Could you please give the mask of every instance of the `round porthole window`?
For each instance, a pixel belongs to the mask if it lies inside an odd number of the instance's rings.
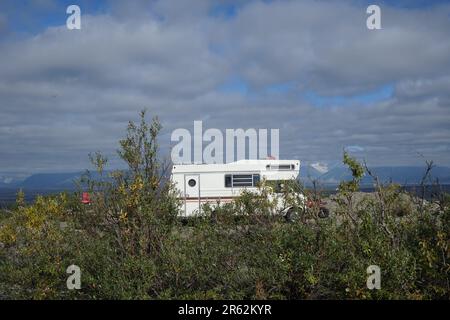
[[[190,179],[188,182],[188,184],[190,187],[194,187],[196,185],[196,181],[194,179]]]

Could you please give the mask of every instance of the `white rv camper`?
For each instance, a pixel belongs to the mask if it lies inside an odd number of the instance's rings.
[[[191,216],[201,213],[202,205],[206,203],[213,204],[230,202],[236,197],[245,189],[252,191],[257,191],[257,186],[258,182],[264,179],[268,180],[286,180],[295,179],[299,176],[300,160],[240,160],[235,162],[224,164],[183,164],[173,165],[171,178],[181,195],[182,205],[181,211],[183,216]]]

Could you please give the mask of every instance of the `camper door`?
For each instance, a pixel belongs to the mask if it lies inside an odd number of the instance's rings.
[[[196,211],[200,212],[201,208],[200,203],[200,175],[185,175],[185,215],[192,215]]]

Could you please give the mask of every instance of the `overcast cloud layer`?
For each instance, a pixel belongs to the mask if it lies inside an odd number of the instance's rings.
[[[147,107],[150,115],[159,115],[164,127],[161,143],[165,152],[169,154],[170,134],[174,128],[193,129],[193,120],[203,120],[204,128],[280,128],[280,157],[332,164],[339,161],[344,147],[373,165],[414,165],[424,162],[420,154],[442,165],[450,165],[450,4],[441,4],[412,8],[382,4],[382,30],[367,30],[366,25],[366,3],[361,1],[222,1],[218,5],[206,0],[188,1],[163,0],[149,3],[137,1],[126,6],[108,1],[100,11],[84,12],[82,3],[82,30],[68,30],[63,23],[44,25],[36,23],[36,29],[21,30],[13,20],[12,3],[5,2],[0,8],[0,172],[51,172],[80,170],[88,167],[87,154],[98,149],[112,157],[117,147],[117,140],[123,137],[128,120],[137,119],[137,111]],[[57,2],[40,0],[25,8],[23,13],[32,25],[32,13],[58,9]],[[67,18],[63,7],[61,21]]]

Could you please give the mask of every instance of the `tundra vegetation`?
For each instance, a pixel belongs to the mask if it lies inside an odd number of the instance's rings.
[[[168,164],[159,157],[157,138],[162,127],[156,117],[148,124],[142,111],[140,123],[129,122],[126,137],[120,141],[119,155],[127,165],[127,170],[107,171],[107,158],[98,153],[90,155],[98,173],[94,179],[88,171],[80,183],[80,192],[38,197],[32,204],[25,204],[23,192],[18,193],[16,205],[10,211],[2,213],[0,223],[0,298],[5,299],[449,299],[449,270],[450,199],[448,195],[440,194],[431,201],[423,201],[404,192],[397,184],[381,184],[374,176],[375,192],[362,198],[358,192],[360,179],[365,174],[372,174],[368,168],[345,153],[343,161],[353,173],[353,180],[340,183],[338,194],[333,198],[335,209],[327,219],[320,219],[318,207],[303,211],[295,193],[302,189],[311,200],[320,200],[320,192],[306,190],[298,183],[286,184],[282,190],[284,201],[295,208],[297,218],[287,222],[280,215],[274,215],[269,195],[275,189],[265,181],[261,183],[259,196],[246,191],[232,203],[215,210],[205,205],[202,216],[185,222],[177,218],[178,203],[176,190],[168,178]],[[66,268],[74,263],[81,268],[81,290],[68,290]],[[369,290],[366,285],[367,277],[366,268],[375,264],[381,268],[381,290]],[[92,203],[86,206],[80,202],[81,190],[90,192]]]

